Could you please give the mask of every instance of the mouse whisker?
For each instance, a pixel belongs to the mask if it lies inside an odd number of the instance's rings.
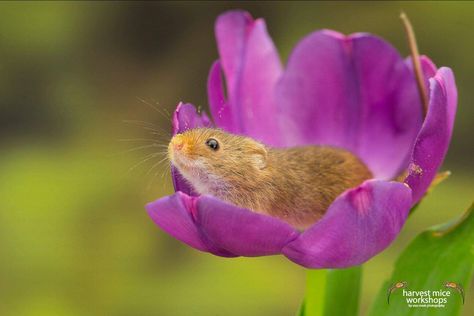
[[[155,132],[164,134],[165,135],[171,136],[171,131],[168,131],[164,129],[158,125],[154,123],[145,121],[137,120],[123,120],[123,123],[130,125],[137,126],[143,128],[143,129]]]
[[[148,184],[147,189],[147,191],[150,191],[151,188],[153,183],[154,183],[156,179],[158,174],[159,174],[160,170],[158,170],[158,171],[154,173]],[[170,170],[170,168],[168,168],[164,167],[162,173],[162,179],[166,172]]]
[[[160,152],[167,154],[168,152],[168,145],[166,144],[156,144],[156,147],[160,149]]]
[[[157,131],[150,131],[149,134],[155,135],[161,137],[171,138],[171,133],[165,133]]]
[[[147,145],[135,147],[127,150],[112,154],[111,156],[123,155],[124,154],[135,151],[150,148],[155,147],[159,147],[158,144],[154,143],[154,144]]]
[[[151,189],[152,185],[154,182],[156,178],[156,172],[150,179],[148,183],[146,191],[149,192]]]
[[[167,167],[169,168],[163,168],[163,172],[161,174],[161,179],[164,179],[165,173],[166,175],[169,171],[170,173],[170,167],[172,166]]]
[[[172,115],[171,114],[167,109],[166,107],[162,107],[157,109],[161,109],[167,116],[168,121],[171,120]],[[151,100],[158,106],[159,106],[159,102],[157,100],[153,99]]]
[[[145,156],[145,158],[140,161],[132,166],[128,169],[127,173],[131,173],[130,172],[149,160],[158,156],[163,155],[163,153],[161,152],[155,152],[150,154],[149,154]]]
[[[165,134],[165,135],[169,135],[171,133],[165,131],[155,124],[149,122],[133,120],[123,120],[122,122],[128,125],[139,127],[147,131],[148,131]]]
[[[123,123],[127,124],[140,126],[155,127],[158,125],[156,124],[151,122],[139,120],[122,120]]]
[[[160,127],[156,127],[154,131],[152,132],[160,133],[160,135],[165,136],[169,138],[172,136],[171,130],[165,130],[164,128]]]
[[[162,163],[169,158],[166,156],[164,157],[160,160],[161,161],[156,162],[146,174],[147,175],[148,175]]]
[[[147,101],[139,97],[137,97],[137,101],[138,100],[144,104],[148,106],[154,110],[158,113],[168,121],[171,119],[169,112],[163,112],[164,108],[162,109],[161,109]],[[168,115],[168,116],[166,115],[167,113]],[[156,103],[158,104],[157,101]]]
[[[120,139],[117,141],[124,142],[156,142],[156,139],[140,138],[131,138],[129,139]]]
[[[162,109],[167,115],[169,120],[171,120],[171,116],[172,116],[170,112],[165,108],[162,108]]]

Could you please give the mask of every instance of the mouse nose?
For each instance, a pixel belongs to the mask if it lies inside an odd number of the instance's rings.
[[[176,150],[181,150],[183,148],[184,144],[184,143],[181,137],[178,135],[179,136],[175,136],[172,140],[173,148]]]

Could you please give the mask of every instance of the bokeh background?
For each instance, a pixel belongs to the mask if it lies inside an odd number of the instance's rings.
[[[330,28],[346,33],[365,31],[381,35],[407,56],[408,51],[402,26],[398,18],[400,11],[405,10],[415,26],[421,52],[428,54],[438,64],[454,68],[459,91],[459,109],[452,144],[443,169],[449,169],[454,174],[430,195],[411,218],[394,244],[366,264],[360,310],[365,313],[384,279],[389,277],[395,257],[421,230],[457,216],[469,206],[474,195],[473,168],[474,61],[473,52],[474,4],[467,2],[276,2],[179,2],[175,3],[105,2],[38,2],[0,3],[0,315],[28,316],[39,315],[294,315],[304,295],[305,270],[282,257],[224,259],[196,251],[171,238],[154,226],[143,208],[145,203],[172,192],[171,180],[165,164],[154,166],[156,160],[151,159],[138,165],[154,148],[133,149],[150,144],[145,141],[122,141],[126,139],[152,137],[140,125],[145,123],[124,121],[146,121],[168,132],[170,128],[170,113],[181,99],[207,108],[206,83],[208,69],[217,56],[213,27],[216,16],[229,8],[242,8],[267,21],[268,28],[284,60],[301,37],[315,29]],[[473,315],[474,305],[472,293],[466,301],[464,315]],[[168,140],[167,135],[155,139],[164,145]]]

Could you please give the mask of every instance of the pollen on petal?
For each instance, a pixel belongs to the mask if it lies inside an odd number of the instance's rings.
[[[411,174],[418,175],[422,175],[423,173],[423,169],[418,165],[414,163],[410,163],[409,168],[409,173]]]

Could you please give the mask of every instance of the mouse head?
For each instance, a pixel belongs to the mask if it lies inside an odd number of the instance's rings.
[[[264,145],[250,138],[236,135],[230,134],[218,129],[204,128],[192,129],[176,135],[172,138],[168,148],[168,155],[173,165],[180,171],[183,176],[195,186],[208,186],[212,182],[219,184],[231,181],[248,180],[249,177],[254,177],[266,167],[267,161],[267,151]]]

